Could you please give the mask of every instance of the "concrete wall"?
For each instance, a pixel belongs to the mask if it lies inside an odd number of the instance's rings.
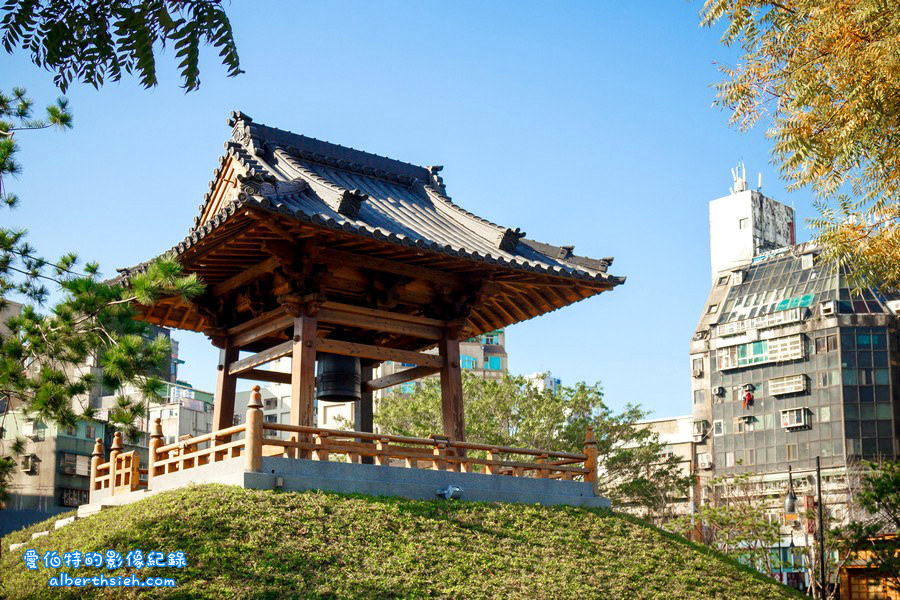
[[[263,457],[261,473],[244,472],[244,458],[236,458],[154,478],[152,493],[199,483],[221,483],[241,486],[250,489],[274,489],[278,477],[282,478],[284,491],[321,490],[379,496],[394,496],[426,500],[436,499],[436,490],[453,484],[462,488],[462,499],[472,501],[538,503],[545,505],[566,505],[590,507],[610,507],[608,499],[593,496],[591,484],[582,482],[462,473],[324,461],[301,460],[279,457]],[[109,498],[106,492],[96,493],[92,503]]]

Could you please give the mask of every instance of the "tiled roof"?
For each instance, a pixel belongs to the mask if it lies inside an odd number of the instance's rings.
[[[231,217],[242,205],[250,205],[320,226],[472,260],[576,279],[602,281],[616,286],[625,280],[606,273],[613,258],[592,259],[575,255],[571,246],[558,247],[528,239],[517,229],[505,228],[476,216],[457,205],[448,196],[438,167],[422,167],[255,123],[243,113],[235,112],[228,121],[233,128],[232,139],[226,143],[226,154],[238,162],[246,172],[240,179],[240,190],[235,199],[204,218],[212,194],[207,194],[190,233],[174,250],[184,252]],[[210,186],[211,191],[218,176],[218,169]]]

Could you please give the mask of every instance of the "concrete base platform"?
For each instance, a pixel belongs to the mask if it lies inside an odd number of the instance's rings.
[[[437,498],[437,491],[450,485],[461,488],[460,500],[592,507],[610,507],[610,500],[593,495],[591,484],[584,482],[466,473],[409,468],[294,459],[279,457],[263,457],[261,472],[244,472],[244,458],[232,459],[155,477],[152,483],[153,489],[112,496],[105,490],[94,492],[91,503],[79,508],[78,516],[88,516],[107,506],[127,504],[163,491],[181,488],[191,484],[216,483],[241,486],[247,489],[282,489],[286,491],[320,490],[378,496],[395,496],[414,499],[431,500]]]

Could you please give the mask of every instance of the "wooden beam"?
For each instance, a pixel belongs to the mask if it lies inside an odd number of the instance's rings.
[[[390,360],[414,364],[418,366],[426,366],[440,368],[444,363],[442,358],[435,355],[371,345],[328,339],[319,339],[316,346],[320,352],[325,352],[373,359],[381,361]]]
[[[433,327],[444,328],[454,324],[446,321],[420,316],[369,308],[329,301],[322,304],[320,308],[337,310],[380,318],[392,319],[398,321],[429,326]]]
[[[233,338],[233,343],[238,347],[245,346],[291,326],[294,318],[286,312],[282,306],[228,329],[229,336]]]
[[[236,378],[229,373],[229,366],[238,356],[238,349],[231,344],[230,340],[226,339],[225,346],[220,352],[217,381],[214,399],[213,431],[217,431],[234,425],[234,409],[236,390]]]
[[[420,267],[406,263],[394,261],[327,248],[321,248],[318,255],[318,259],[330,263],[346,266],[350,266],[387,272],[456,287],[462,287],[466,284],[466,280],[458,275],[435,269]]]
[[[250,369],[235,376],[241,379],[245,379],[275,383],[286,384],[291,384],[291,374],[277,371],[257,369]]]
[[[465,432],[462,390],[462,379],[458,333],[448,328],[439,343],[439,352],[445,364],[441,370],[441,382],[442,414],[444,435],[455,441],[465,441]]]
[[[227,371],[228,375],[236,375],[250,370],[258,366],[272,361],[285,356],[291,355],[294,343],[293,340],[289,340],[266,350],[255,354],[249,357],[231,362],[227,367]]]
[[[445,323],[441,322],[439,326],[431,323],[436,320],[379,310],[358,307],[331,302],[326,302],[320,309],[318,315],[319,321],[323,322],[350,326],[383,332],[396,333],[416,337],[435,340],[439,339]]]
[[[375,379],[364,382],[363,387],[364,391],[373,391],[390,387],[421,378],[435,373],[441,370],[436,367],[418,366],[416,367],[408,368],[398,372]]]
[[[211,291],[212,296],[218,296],[231,291],[249,283],[263,275],[273,272],[276,267],[279,266],[278,260],[273,257],[261,262],[245,270],[231,278],[214,286]]]

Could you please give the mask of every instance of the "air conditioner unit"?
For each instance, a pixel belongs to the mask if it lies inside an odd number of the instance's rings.
[[[726,394],[726,390],[725,388],[720,386],[720,387],[713,388],[712,392],[714,396],[719,397],[724,397]]]
[[[698,456],[698,468],[706,470],[711,469],[713,465],[712,464],[711,457],[707,454],[702,454]]]
[[[744,279],[744,271],[734,271],[732,274],[732,285],[738,285],[743,283]]]
[[[805,254],[801,256],[801,269],[809,269],[813,267],[814,262],[814,258],[812,254]]]
[[[819,308],[819,313],[821,317],[831,316],[835,315],[837,311],[836,308],[836,301],[832,300],[820,303]]]
[[[36,429],[34,421],[27,421],[22,425],[21,435],[27,437],[34,437]]]
[[[694,378],[698,378],[702,376],[703,374],[703,370],[701,369],[693,369],[692,371],[692,375]]]

